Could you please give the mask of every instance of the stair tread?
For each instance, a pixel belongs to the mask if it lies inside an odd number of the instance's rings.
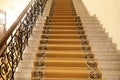
[[[48,41],[81,41],[78,39],[48,39]],[[41,39],[41,41],[43,40],[47,40],[45,39]]]
[[[75,43],[71,44],[64,44],[66,43],[61,44],[63,43],[59,44],[55,43],[57,44],[45,44],[46,47],[79,47],[79,48],[83,47],[83,45],[77,44],[73,44]],[[84,45],[84,48],[85,47],[89,47],[89,45]],[[41,46],[41,45],[42,44],[38,45]]]
[[[43,78],[43,80],[94,80],[94,79],[89,79],[89,78]],[[33,78],[33,80],[36,80],[37,78]],[[102,79],[99,79],[99,80],[102,80]],[[96,79],[95,79],[96,80]]]
[[[44,74],[45,74],[47,78],[89,78],[90,73],[91,75],[90,70],[83,68],[58,68],[54,67],[52,68],[46,68],[42,70],[40,69],[34,69],[33,71],[33,75],[36,76],[37,76],[36,73],[39,72],[43,72],[44,70]],[[98,71],[100,70],[96,70],[100,73],[98,74],[102,74]]]
[[[78,51],[73,50],[75,51],[70,50],[72,51],[62,51],[58,50],[60,51],[56,50],[49,50],[44,53],[46,53],[45,57],[50,58],[50,57],[55,58],[80,58],[87,57],[88,54],[88,57],[94,57],[94,54],[92,52],[84,53],[81,51],[76,50]],[[37,56],[35,57],[39,58],[43,55],[41,54],[45,52],[43,52],[37,51]]]
[[[41,65],[45,65],[47,67],[51,66],[51,67],[88,67],[89,65],[87,64],[88,61],[85,60],[85,59],[79,59],[78,60],[76,59],[76,60],[73,59],[71,60],[71,59],[56,59],[55,57],[54,59],[49,59],[49,58],[47,58],[43,60],[36,59],[36,61],[34,61],[34,64],[35,66],[41,66]],[[97,64],[95,64],[97,66]],[[96,63],[96,62],[93,62]],[[94,60],[95,61],[95,60]]]

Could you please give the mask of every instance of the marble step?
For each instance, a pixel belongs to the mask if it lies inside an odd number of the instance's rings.
[[[24,68],[26,69],[22,69],[21,71],[15,73],[15,77],[14,75],[15,80],[31,80],[31,71],[33,70],[28,69]]]
[[[114,60],[110,61],[112,60],[107,60],[103,61],[99,61],[98,65],[99,63],[99,68],[102,70],[119,70],[120,72],[120,60],[112,61]]]
[[[79,58],[75,59],[77,58],[72,59],[74,58],[66,58],[68,59],[62,58],[47,58],[47,56],[44,60],[42,59],[35,59],[34,64],[34,68],[41,67],[41,66],[45,67],[43,66],[50,67],[77,67],[75,68],[84,67],[94,67],[95,68],[96,66],[96,69],[98,65],[96,60],[95,59],[91,59],[92,63],[90,64],[89,65],[89,61],[88,61],[83,58],[77,59]]]
[[[43,78],[43,80],[96,80],[96,79],[88,79],[88,78]],[[32,80],[39,80],[39,78],[32,78]],[[99,80],[103,80],[103,79],[99,79]],[[98,80],[98,79],[97,80]]]
[[[103,78],[103,79],[108,80],[120,80],[120,70],[102,70]]]
[[[76,59],[75,58],[77,59],[82,58],[89,58],[87,57],[92,58],[94,58],[94,54],[91,53],[93,52],[84,53],[81,51],[64,51],[50,50],[45,52],[43,51],[38,50],[36,53],[36,58],[40,59],[40,58],[44,57],[51,58],[55,59],[54,58],[62,59],[61,58],[65,59],[69,58],[73,59],[72,58]]]
[[[42,70],[42,69],[37,68],[33,69],[32,73],[32,77],[36,77],[40,78],[40,76],[37,76],[37,74],[38,72],[43,73],[46,75],[46,78],[89,78],[90,73],[91,75],[91,70],[86,69],[86,67],[84,68],[85,67],[73,68],[68,68],[70,67],[66,68],[64,68],[58,67],[60,68],[52,67],[50,68],[46,68]],[[101,72],[99,70],[95,70],[97,71],[99,76],[97,77],[100,78],[101,78]]]
[[[111,41],[112,43],[112,39],[107,37],[108,36],[98,36],[100,37],[94,36],[87,36],[87,39],[90,41]]]
[[[120,59],[119,57],[120,55],[119,53],[108,53],[110,52],[106,53],[102,52],[103,53],[94,53],[96,59],[98,59],[100,61],[112,61],[110,60],[115,61],[119,61]]]
[[[97,53],[100,52],[98,53],[103,52],[114,52],[112,53],[116,52],[116,48],[115,48],[111,46],[91,46],[93,52],[94,50],[95,54],[97,51]]]

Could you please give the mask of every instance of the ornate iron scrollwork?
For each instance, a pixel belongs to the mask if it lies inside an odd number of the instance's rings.
[[[14,80],[14,74],[18,65],[20,61],[21,59],[22,61],[22,55],[26,45],[28,45],[28,40],[30,36],[32,33],[33,28],[39,15],[42,14],[44,8],[47,1],[48,0],[35,0],[29,8],[25,15],[22,18],[16,26],[18,28],[14,30],[14,31],[9,38],[9,40],[8,40],[6,45],[5,46],[4,50],[1,51],[0,60],[0,80]]]

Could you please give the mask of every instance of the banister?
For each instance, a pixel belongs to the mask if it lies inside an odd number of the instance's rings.
[[[14,74],[16,71],[16,69],[19,63],[23,58],[22,59],[23,52],[26,46],[27,44],[28,46],[28,40],[31,35],[32,35],[32,31],[36,22],[37,19],[40,14],[41,16],[45,7],[45,5],[47,1],[48,0],[31,0],[30,2],[20,15],[17,19],[5,34],[0,41],[0,80],[14,80]]]
[[[12,25],[2,38],[1,37],[0,44],[0,50],[6,42],[9,37],[14,30],[17,26],[17,25],[22,18],[25,14],[34,1],[35,0],[31,0],[30,2],[20,15]],[[1,56],[1,52],[0,54]]]

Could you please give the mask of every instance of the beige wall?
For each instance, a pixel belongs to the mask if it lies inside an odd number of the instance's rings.
[[[106,29],[106,32],[108,32],[110,37],[112,37],[114,43],[117,43],[117,47],[120,51],[120,0],[82,0],[85,5],[87,8],[91,16],[92,15],[96,14],[96,15],[105,29]]]

